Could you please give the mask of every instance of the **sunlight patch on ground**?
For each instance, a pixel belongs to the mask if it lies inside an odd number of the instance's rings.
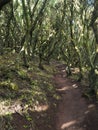
[[[74,88],[78,88],[78,85],[77,84],[73,84],[72,87]]]
[[[88,110],[84,113],[87,114],[91,111]]]
[[[26,105],[21,105],[23,104],[19,101],[9,102],[11,101],[6,100],[5,101],[1,101],[0,104],[0,116],[4,116],[10,114],[16,113],[16,112],[20,114],[21,114],[29,109],[34,110],[32,111],[42,112],[40,111],[45,111],[50,107],[47,105],[42,105],[36,106],[36,105],[32,107],[34,108],[30,108],[28,105],[24,104]]]
[[[5,116],[3,115],[11,114],[17,112],[19,112],[19,114],[22,109],[22,107],[20,103],[18,102],[13,102],[13,103],[7,100],[3,101],[1,101],[0,104],[0,116]]]
[[[91,104],[87,107],[90,109],[91,108],[95,108],[95,105],[93,104]]]
[[[35,106],[34,110],[38,112],[45,111],[50,107],[47,105],[41,105],[39,106]]]
[[[91,110],[95,108],[95,105],[93,104],[89,104],[88,106],[88,110],[84,113],[87,114],[91,111]]]
[[[75,68],[73,69],[72,67],[73,74],[75,74],[79,72],[79,68]]]
[[[66,128],[70,127],[70,126],[75,124],[76,123],[78,122],[76,120],[72,120],[74,121],[70,121],[65,123],[61,126],[61,129],[64,130]]]
[[[62,87],[64,88],[56,89],[56,90],[60,92],[63,91],[69,90],[69,87]]]
[[[65,68],[64,70],[63,68],[62,72],[66,72]]]

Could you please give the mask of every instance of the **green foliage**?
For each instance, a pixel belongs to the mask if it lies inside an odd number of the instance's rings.
[[[96,0],[94,4],[91,4],[86,1],[80,1],[76,0],[72,1],[68,0],[41,0],[13,0],[7,4],[3,9],[1,6],[0,13],[0,74],[0,92],[1,98],[5,99],[18,100],[22,103],[26,112],[30,108],[31,110],[40,105],[41,104],[45,104],[49,105],[51,101],[49,100],[59,100],[60,98],[56,93],[52,83],[51,79],[56,70],[54,68],[54,64],[50,61],[57,60],[63,60],[66,65],[66,72],[72,79],[83,82],[88,86],[87,90],[84,95],[89,98],[93,97],[94,94],[98,99],[98,45],[98,28],[97,24],[98,22],[97,18],[98,18],[97,0]],[[34,123],[29,115],[27,113],[26,117],[27,121],[31,122],[33,129]],[[8,122],[6,130],[12,130],[12,127]],[[23,126],[25,129],[31,127],[27,124]],[[73,75],[73,70],[78,69]]]
[[[27,71],[22,69],[21,69],[17,72],[19,76],[21,79],[27,79],[28,78]]]
[[[6,130],[7,129],[9,130],[16,129],[16,126],[13,125],[14,118],[13,113],[20,113],[18,114],[22,117],[21,118],[25,119],[27,123],[22,126],[25,129],[37,128],[36,123],[37,117],[39,118],[38,114],[36,118],[30,115],[29,112],[30,111],[34,112],[39,110],[39,107],[44,106],[49,106],[49,109],[52,104],[55,108],[56,106],[55,100],[59,100],[60,97],[57,95],[52,83],[51,79],[55,70],[53,64],[47,65],[46,63],[44,66],[45,70],[40,70],[38,67],[38,61],[37,57],[33,62],[29,62],[29,68],[24,67],[20,58],[19,55],[14,55],[15,59],[12,57],[14,56],[8,53],[6,56],[6,54],[1,56],[0,59],[0,63],[2,63],[0,66],[0,100],[1,104],[0,108],[1,108],[0,116],[2,115],[4,116],[2,126],[2,130]],[[46,118],[46,113],[45,114],[45,116],[43,116],[44,114],[42,112],[41,119],[43,122],[43,118]],[[12,115],[9,117],[7,119],[7,114]],[[49,116],[49,119],[47,118],[49,122],[50,118]],[[41,110],[43,111],[47,112],[45,111],[47,110]],[[46,119],[45,122],[47,122]],[[5,118],[6,116],[6,120]],[[11,120],[10,119],[11,116]],[[4,123],[4,127],[3,125]]]
[[[9,80],[5,81],[0,82],[0,88],[6,88],[4,89],[8,88],[14,90],[18,90],[18,85],[14,83],[13,83]]]
[[[88,85],[92,91],[93,88],[96,94],[97,92],[97,86],[98,74],[95,73],[96,69],[98,69],[97,58],[98,60],[98,48],[97,44],[98,38],[98,28],[97,24],[98,22],[97,17],[98,19],[97,11],[98,13],[97,5],[98,3],[94,0],[95,4],[91,4],[87,1],[78,1],[62,0],[60,3],[59,0],[42,0],[44,1],[36,0],[37,1],[29,0],[31,1],[25,0],[21,0],[14,1],[9,2],[4,8],[1,8],[0,19],[1,19],[0,24],[0,54],[6,56],[1,59],[0,72],[0,76],[2,84],[6,86],[10,86],[13,90],[17,88],[15,84],[17,80],[19,81],[18,85],[18,89],[22,87],[19,86],[27,86],[31,85],[32,90],[36,88],[38,92],[36,95],[42,95],[46,99],[47,95],[45,91],[44,95],[41,93],[39,93],[44,91],[44,89],[40,87],[40,83],[46,85],[42,82],[36,83],[34,79],[34,85],[32,82],[32,78],[29,73],[32,69],[35,76],[37,72],[37,78],[38,82],[40,79],[45,80],[52,77],[51,74],[53,73],[50,67],[44,64],[49,64],[52,59],[61,60],[65,61],[66,67],[66,72],[69,77],[72,73],[71,68],[78,68],[79,70],[78,74],[75,77],[79,82],[85,79],[84,67],[87,75],[87,81],[89,81]],[[47,91],[52,92],[52,86],[46,83],[50,87],[48,87]],[[37,60],[36,66],[32,63],[36,58]],[[5,62],[5,58],[6,60],[9,55],[9,60]],[[23,85],[19,84],[21,81]],[[15,77],[17,78],[15,82]],[[10,51],[10,56],[9,54]]]

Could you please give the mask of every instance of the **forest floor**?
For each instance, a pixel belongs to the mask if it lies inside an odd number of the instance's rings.
[[[89,101],[85,98],[82,95],[82,89],[80,87],[79,83],[71,79],[66,77],[65,70],[65,66],[63,65],[59,65],[58,67],[57,65],[58,72],[55,76],[54,78],[56,86],[57,91],[61,96],[61,101],[59,101],[57,109],[55,118],[56,124],[56,130],[98,130],[98,111],[96,107],[96,106],[93,101]]]
[[[56,104],[60,97],[56,92],[53,83],[52,79],[54,74],[56,70],[55,70],[54,66],[44,64],[44,70],[39,69],[38,65],[38,61],[37,58],[33,59],[33,63],[32,60],[29,64],[29,68],[24,67],[21,59],[18,54],[14,54],[11,53],[0,56],[0,130],[52,130],[52,129],[54,125],[54,120],[53,116],[55,112]]]
[[[0,130],[98,130],[98,111],[96,105],[97,105],[93,100],[92,102],[92,98],[88,100],[88,99],[84,98],[82,94],[83,90],[82,91],[83,86],[74,79],[77,77],[68,77],[66,76],[65,65],[59,61],[53,61],[49,64],[51,65],[44,64],[44,70],[40,70],[38,67],[38,63],[37,59],[33,59],[29,65],[29,68],[25,68],[23,65],[22,61],[17,54],[13,55],[10,52],[9,54],[2,56],[0,56]]]

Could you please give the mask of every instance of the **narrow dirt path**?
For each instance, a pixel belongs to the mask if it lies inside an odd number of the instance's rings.
[[[62,96],[61,100],[58,105],[56,117],[55,116],[56,122],[56,130],[98,130],[98,124],[97,120],[95,124],[92,124],[92,121],[94,117],[90,119],[89,118],[93,116],[88,117],[90,113],[95,111],[95,107],[94,104],[89,104],[87,103],[85,98],[82,97],[81,91],[77,84],[73,81],[67,78],[66,79],[65,70],[64,66],[58,66],[59,73],[55,75],[54,80],[55,80],[57,92]],[[97,123],[97,127],[96,129],[96,125]],[[88,125],[91,124],[93,125]]]

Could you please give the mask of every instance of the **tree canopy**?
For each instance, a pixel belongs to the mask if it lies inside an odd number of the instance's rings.
[[[11,51],[19,54],[22,59],[23,59],[23,63],[25,67],[29,67],[29,61],[32,60],[33,62],[33,58],[37,56],[39,59],[39,67],[44,70],[43,63],[45,62],[49,63],[52,59],[63,60],[66,64],[66,70],[68,75],[71,75],[71,67],[79,67],[79,81],[81,81],[84,76],[84,70],[86,69],[88,73],[89,84],[90,88],[97,92],[98,84],[98,28],[98,0],[81,0],[83,1],[77,0],[60,0],[62,1],[56,0],[20,0],[0,0],[0,19],[1,17],[0,26],[1,30],[0,31],[0,53],[3,54],[7,51]]]

